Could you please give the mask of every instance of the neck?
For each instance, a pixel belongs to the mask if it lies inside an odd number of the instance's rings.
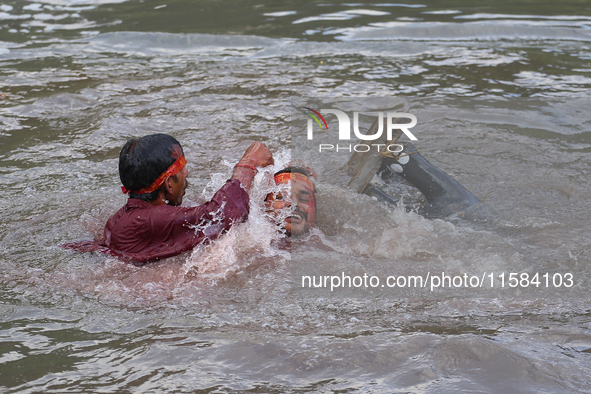
[[[155,200],[149,202],[150,204],[155,206],[164,205],[168,203],[168,201],[165,197],[162,192],[161,192]]]

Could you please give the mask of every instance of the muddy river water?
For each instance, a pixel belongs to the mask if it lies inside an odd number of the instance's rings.
[[[424,1],[399,3],[355,2],[132,0],[46,0],[37,2],[7,0],[0,6],[0,390],[6,392],[376,392],[440,392],[529,393],[588,392],[591,381],[591,266],[591,120],[591,7],[580,1]],[[356,288],[341,293],[297,288],[292,255],[260,202],[267,191],[262,172],[252,193],[251,218],[210,246],[139,268],[102,255],[60,249],[62,243],[99,237],[106,220],[125,203],[116,167],[120,148],[130,138],[158,132],[171,134],[184,145],[191,185],[184,199],[188,206],[206,201],[222,185],[250,141],[264,141],[276,156],[276,170],[290,161],[298,130],[290,127],[295,101],[321,97],[332,100],[359,98],[398,99],[419,121],[415,129],[421,153],[479,197],[491,210],[490,220],[427,219],[404,207],[392,208],[346,190],[346,177],[338,170],[347,160],[339,156],[304,156],[318,171],[318,227],[313,234],[321,246],[298,249],[296,266],[385,277],[446,272],[455,275],[505,275],[506,287],[409,292],[386,288]],[[407,184],[384,185],[404,205],[421,204],[421,196]],[[528,280],[509,288],[509,274],[528,274]],[[533,274],[542,282],[534,287]]]

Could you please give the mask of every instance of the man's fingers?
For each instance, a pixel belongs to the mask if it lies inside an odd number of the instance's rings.
[[[241,161],[243,163],[259,167],[263,167],[275,163],[271,153],[265,144],[260,142],[256,141],[247,149]]]

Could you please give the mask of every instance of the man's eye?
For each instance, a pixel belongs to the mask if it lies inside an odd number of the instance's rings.
[[[283,196],[280,194],[276,196],[275,199],[280,201],[283,200]]]

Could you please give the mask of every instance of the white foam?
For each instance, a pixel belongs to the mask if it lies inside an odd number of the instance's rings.
[[[255,177],[250,193],[250,212],[248,220],[244,223],[234,227],[226,234],[210,245],[198,246],[186,260],[183,266],[184,275],[191,277],[197,276],[204,280],[216,282],[259,262],[261,257],[275,262],[288,260],[290,254],[276,247],[275,242],[281,240],[284,236],[278,227],[289,213],[273,219],[266,211],[264,201],[267,194],[279,191],[281,187],[274,184],[273,174],[281,169],[285,168],[290,162],[290,150],[282,150],[274,155],[275,164],[260,170]],[[210,181],[201,194],[201,198],[205,200],[210,199],[219,188],[224,185],[229,176],[227,172],[213,174]],[[234,163],[226,162],[230,172]]]
[[[43,5],[39,3],[33,3],[23,7],[23,10],[37,11],[41,11]]]
[[[292,15],[297,14],[297,11],[282,11],[280,12],[265,13],[262,15],[266,16],[273,17],[280,17]]]

